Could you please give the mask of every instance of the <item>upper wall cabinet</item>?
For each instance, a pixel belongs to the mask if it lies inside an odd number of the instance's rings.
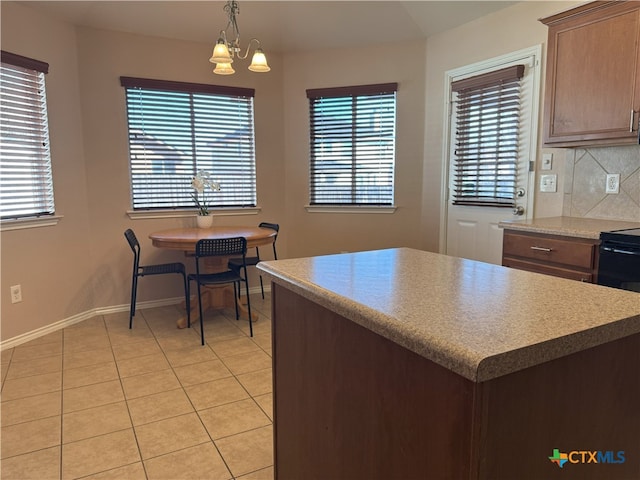
[[[548,39],[544,116],[544,144],[548,146],[569,147],[595,145],[639,144],[640,102],[640,1],[601,1],[588,4],[539,20],[549,27]]]

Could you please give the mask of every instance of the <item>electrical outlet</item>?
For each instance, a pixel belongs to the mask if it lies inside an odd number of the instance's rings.
[[[606,187],[605,192],[608,194],[619,194],[620,180],[620,174],[606,174]]]
[[[22,302],[21,285],[15,285],[10,287],[11,297],[12,304],[13,303],[17,303]]]

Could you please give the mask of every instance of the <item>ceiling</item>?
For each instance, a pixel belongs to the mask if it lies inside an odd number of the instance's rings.
[[[424,38],[465,23],[516,3],[512,1],[448,1],[239,1],[240,10],[237,20],[244,44],[252,37],[259,37],[265,52],[296,52],[330,48],[369,46]],[[227,25],[227,17],[223,9],[225,1],[21,1],[15,2],[30,8],[34,8],[75,24],[132,33],[215,44],[220,30]]]

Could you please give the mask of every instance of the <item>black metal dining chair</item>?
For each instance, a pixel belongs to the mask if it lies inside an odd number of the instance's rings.
[[[277,260],[276,242],[279,231],[279,224],[263,222],[258,225],[259,228],[267,228],[275,230],[276,234],[272,243],[274,260]],[[256,246],[256,256],[246,257],[246,266],[254,266],[261,262],[259,248]],[[238,270],[241,267],[242,259],[238,258],[233,258],[229,260],[229,268]],[[260,282],[262,298],[264,300],[264,291],[262,275],[260,275]],[[240,289],[238,289],[238,296],[240,296]]]
[[[184,264],[180,262],[167,263],[163,264],[140,265],[141,247],[135,234],[131,229],[127,229],[124,234],[134,255],[132,278],[131,297],[129,326],[130,330],[132,327],[133,317],[135,316],[138,278],[151,275],[174,274],[180,274],[183,278],[183,282],[187,312],[190,308],[186,270]]]
[[[202,297],[201,287],[214,285],[233,284],[234,290],[233,294],[235,303],[236,321],[239,317],[238,299],[236,288],[240,289],[240,283],[245,282],[250,332],[250,336],[253,337],[251,310],[245,258],[247,249],[247,240],[243,237],[234,237],[232,238],[210,239],[202,239],[197,242],[195,252],[196,273],[188,275],[188,295],[190,294],[191,282],[196,281],[200,321],[201,343],[205,346],[203,320]],[[241,263],[238,269],[232,269],[228,267],[226,271],[214,273],[203,273],[203,258],[219,256],[226,257],[237,256]],[[188,309],[188,327],[191,323],[190,313]]]

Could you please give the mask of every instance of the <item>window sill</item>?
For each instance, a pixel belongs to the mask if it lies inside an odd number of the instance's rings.
[[[126,212],[130,219],[149,219],[172,218],[191,218],[197,215],[197,210],[154,210],[152,211],[128,211]],[[261,212],[261,207],[250,207],[246,208],[238,208],[218,209],[212,210],[213,217],[230,216],[255,215]]]
[[[394,205],[395,206],[332,206],[310,205],[305,205],[306,211],[310,213],[329,213],[352,214],[394,214],[398,207]]]
[[[4,232],[5,231],[18,230],[32,228],[52,226],[56,226],[63,217],[62,215],[55,215],[51,216],[33,217],[14,219],[5,219],[0,222],[0,231]]]

